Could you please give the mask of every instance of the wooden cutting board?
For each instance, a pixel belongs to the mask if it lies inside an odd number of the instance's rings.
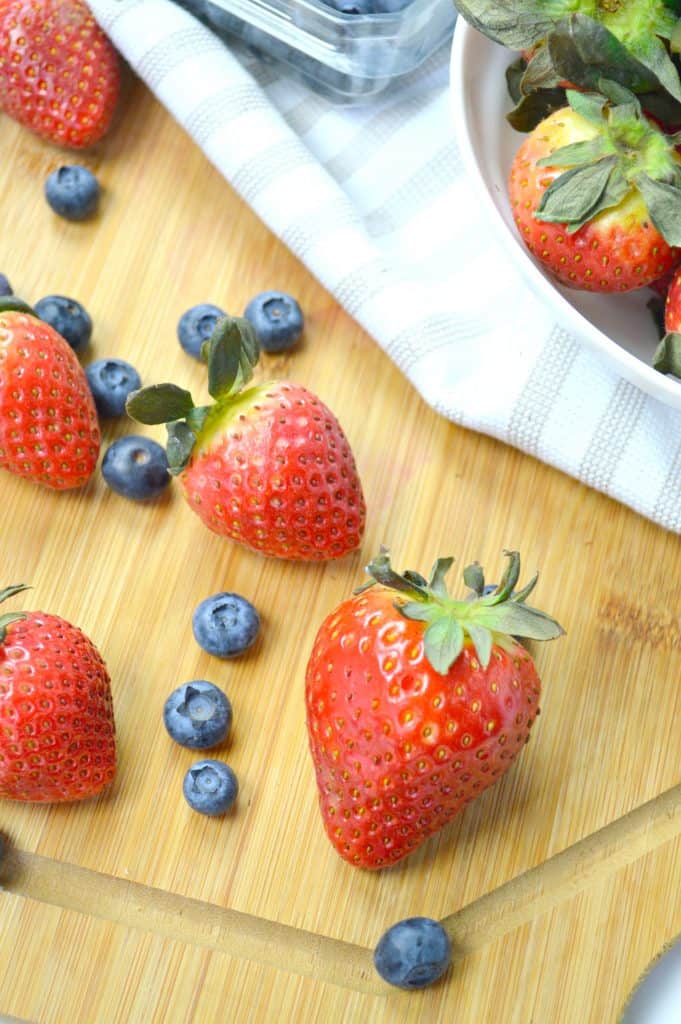
[[[54,217],[42,197],[43,181],[66,156],[8,121],[0,119],[0,267],[30,303],[51,292],[70,295],[84,302],[96,322],[90,358],[114,355],[133,361],[147,383],[170,379],[205,395],[202,368],[183,354],[174,335],[178,318],[189,305],[210,300],[237,314],[256,292],[275,286],[297,295],[308,319],[304,343],[289,355],[263,358],[261,376],[290,377],[313,389],[336,411],[353,446],[367,496],[369,524],[360,553],[320,567],[268,561],[206,531],[175,490],[157,505],[132,504],[108,491],[99,474],[82,493],[51,494],[4,473],[0,481],[3,522],[2,581],[32,583],[24,605],[51,611],[79,624],[103,651],[112,675],[120,754],[118,778],[107,797],[80,805],[45,807],[1,803],[0,824],[13,845],[1,877],[0,1012],[42,1024],[305,1021],[581,1024],[613,1022],[637,977],[660,948],[681,930],[679,812],[681,634],[680,539],[531,457],[445,421],[430,409],[377,346],[254,216],[141,84],[130,79],[117,129],[82,161],[97,171],[106,193],[96,222],[72,225]],[[508,775],[402,865],[380,874],[363,873],[339,859],[322,833],[304,727],[303,680],[307,655],[321,619],[363,579],[362,567],[384,542],[398,564],[427,571],[437,554],[455,554],[459,569],[477,557],[494,577],[502,565],[502,548],[520,549],[525,573],[542,572],[536,599],[565,625],[569,636],[538,651],[544,706],[531,741]],[[177,684],[201,676],[224,687],[234,705],[236,726],[224,755],[240,777],[237,812],[221,821],[200,817],[183,804],[180,783],[193,755],[169,741],[161,721],[162,702]],[[373,971],[370,950],[391,923],[415,914],[448,919],[457,959],[445,982],[423,993],[403,994],[385,986]],[[191,634],[190,613],[202,598],[224,588],[241,592],[258,606],[264,623],[257,649],[238,661],[224,663],[200,651]],[[104,427],[104,443],[136,428],[125,422]]]

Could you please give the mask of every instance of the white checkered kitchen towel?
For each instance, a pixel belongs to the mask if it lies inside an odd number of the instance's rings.
[[[448,90],[448,47],[444,47],[409,78],[409,84],[362,108],[337,108],[295,82],[273,63],[264,63],[239,46],[228,47],[184,9],[169,0],[89,0],[94,14],[121,53],[243,198],[365,328],[435,410],[456,423],[495,436],[597,488],[669,530],[681,532],[681,413],[655,400],[624,379],[560,326],[515,272],[487,229],[462,167],[453,133]]]

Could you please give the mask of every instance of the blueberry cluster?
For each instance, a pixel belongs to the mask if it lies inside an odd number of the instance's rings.
[[[276,353],[288,350],[300,340],[304,327],[304,316],[297,300],[283,291],[268,290],[260,293],[250,300],[243,314],[253,327],[262,351]],[[177,326],[177,335],[181,346],[186,353],[199,360],[203,360],[202,348],[210,337],[219,318],[226,315],[224,309],[209,303],[200,303],[186,310],[181,316]]]

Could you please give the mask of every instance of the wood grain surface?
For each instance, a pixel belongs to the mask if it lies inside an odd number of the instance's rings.
[[[106,797],[79,805],[48,807],[1,803],[0,824],[12,846],[0,873],[0,1012],[41,1024],[315,1021],[375,1024],[440,1020],[468,1024],[603,1024],[613,1023],[638,976],[659,950],[681,930],[681,796],[680,790],[681,562],[680,539],[527,455],[447,422],[428,407],[377,346],[254,216],[146,90],[130,77],[119,122],[108,138],[80,159],[97,172],[106,192],[95,222],[72,225],[53,216],[41,193],[47,173],[70,157],[0,118],[0,268],[29,303],[55,292],[83,301],[96,322],[90,358],[117,355],[135,363],[146,383],[171,380],[205,396],[202,368],[182,353],[175,336],[176,320],[189,305],[207,300],[239,314],[254,293],[274,286],[296,294],[308,318],[304,342],[287,356],[263,356],[259,377],[289,377],[314,390],[336,412],[354,448],[368,503],[368,525],[361,552],[322,566],[269,561],[207,532],[176,491],[157,504],[132,504],[108,491],[100,475],[79,493],[53,494],[3,473],[0,483],[3,533],[2,581],[31,583],[24,606],[54,612],[80,625],[102,649],[112,677],[120,757],[117,780]],[[382,543],[390,546],[396,565],[428,570],[437,554],[455,554],[458,568],[477,557],[493,579],[507,547],[521,550],[525,578],[540,569],[536,601],[562,621],[569,635],[536,651],[544,688],[542,713],[526,750],[503,779],[399,867],[376,874],[355,870],[336,856],[321,827],[304,726],[303,683],[306,658],[322,618],[362,580],[362,567]],[[181,781],[193,755],[169,741],[160,719],[164,699],[181,681],[210,678],[228,692],[236,713],[232,739],[222,753],[239,775],[241,790],[236,813],[218,821],[191,813],[181,797]],[[370,952],[387,926],[414,913],[444,919],[454,939],[455,963],[443,983],[422,993],[400,994],[374,973]],[[201,599],[221,589],[236,589],[254,602],[264,618],[261,639],[246,657],[226,664],[201,652],[191,636],[190,614]],[[141,429],[123,422],[104,426],[104,441]],[[162,440],[163,430],[140,428]]]

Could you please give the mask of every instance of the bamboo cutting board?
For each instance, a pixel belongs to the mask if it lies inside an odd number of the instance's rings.
[[[90,359],[114,354],[135,363],[146,383],[169,379],[205,396],[202,367],[183,354],[174,336],[177,319],[189,305],[208,300],[238,314],[256,292],[275,286],[296,294],[308,318],[304,343],[286,356],[263,356],[260,376],[290,377],[317,392],[337,414],[353,446],[367,497],[368,525],[361,552],[333,564],[299,565],[266,560],[206,531],[175,490],[156,505],[135,505],[108,491],[100,475],[78,494],[52,494],[3,473],[0,483],[3,515],[2,581],[31,583],[24,606],[51,611],[79,624],[101,648],[112,675],[120,758],[117,780],[106,797],[79,805],[47,807],[1,803],[0,825],[12,842],[1,875],[0,1012],[43,1024],[305,1021],[561,1024],[614,1022],[640,971],[681,928],[681,797],[680,791],[681,557],[679,539],[531,457],[451,424],[431,411],[376,345],[255,217],[140,84],[129,80],[121,119],[110,136],[82,160],[98,173],[106,193],[96,222],[70,225],[53,216],[42,197],[43,181],[65,156],[5,119],[0,120],[0,266],[26,301],[61,292],[83,301],[96,322]],[[569,635],[537,652],[544,688],[542,713],[530,743],[508,774],[406,862],[380,874],[360,872],[339,859],[322,832],[304,726],[303,683],[306,658],[321,619],[363,579],[362,566],[385,543],[399,566],[427,570],[438,554],[455,554],[459,569],[477,557],[492,576],[502,568],[502,548],[521,550],[525,580],[539,567],[538,602],[565,624]],[[198,676],[216,681],[232,699],[236,725],[224,755],[240,777],[237,813],[215,821],[190,812],[181,795],[181,780],[194,755],[170,742],[161,723],[162,702],[178,684]],[[402,994],[384,985],[372,969],[371,950],[386,927],[414,913],[445,919],[454,939],[455,962],[444,983],[421,993]],[[226,664],[203,653],[191,637],[190,613],[202,598],[226,588],[252,599],[264,619],[261,639],[246,657]],[[104,426],[104,443],[139,428],[125,422]]]

